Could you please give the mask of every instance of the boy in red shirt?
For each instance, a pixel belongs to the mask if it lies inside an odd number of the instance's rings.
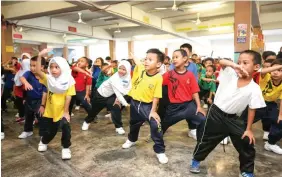
[[[199,97],[198,93],[200,90],[197,82],[192,72],[188,71],[185,66],[188,59],[186,51],[181,49],[174,51],[172,60],[175,67],[175,69],[168,72],[163,75],[163,85],[168,85],[168,95],[170,103],[167,107],[165,115],[161,123],[162,127],[163,133],[165,133],[167,129],[171,126],[184,119],[191,121],[193,124],[197,125],[197,137],[201,136],[204,120],[205,122],[205,117],[203,116],[204,112],[201,106]]]
[[[90,117],[92,113],[92,109],[90,103],[90,89],[92,85],[92,78],[91,73],[88,72],[87,69],[89,66],[89,59],[85,57],[83,57],[78,60],[77,64],[72,67],[72,75],[75,80],[76,84],[75,83],[76,94],[72,98],[69,109],[71,116],[71,112],[74,105],[77,99],[82,105],[82,106],[86,111],[88,115],[86,116],[89,117]]]

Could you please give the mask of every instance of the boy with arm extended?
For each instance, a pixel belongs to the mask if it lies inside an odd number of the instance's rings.
[[[218,79],[220,83],[216,93],[214,103],[211,107],[207,117],[203,134],[198,142],[194,151],[193,158],[190,168],[191,173],[200,173],[200,161],[203,161],[208,155],[225,137],[230,136],[233,144],[239,154],[241,176],[246,177],[253,177],[255,153],[254,145],[255,141],[252,129],[252,125],[255,114],[255,110],[266,106],[259,86],[253,81],[252,74],[260,67],[261,61],[261,54],[251,50],[246,50],[241,53],[237,64],[227,60],[220,60],[220,63],[223,68]],[[247,127],[237,119],[237,114],[241,114],[249,104]]]
[[[136,64],[132,80],[132,88],[128,95],[132,97],[130,109],[130,131],[128,136],[128,140],[121,146],[125,149],[129,148],[134,145],[138,139],[138,136],[140,128],[145,121],[150,122],[151,136],[155,144],[153,148],[158,158],[160,163],[167,163],[168,159],[165,154],[165,149],[163,145],[163,141],[162,132],[158,129],[160,129],[160,119],[157,113],[157,107],[159,100],[162,96],[162,76],[158,72],[159,67],[161,66],[164,60],[164,54],[157,49],[149,49],[143,65],[138,60],[134,59],[134,61]]]

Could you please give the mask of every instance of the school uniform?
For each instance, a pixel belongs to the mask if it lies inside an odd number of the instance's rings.
[[[218,79],[220,82],[218,89],[216,93],[214,103],[211,107],[207,115],[203,134],[200,138],[196,146],[193,156],[194,159],[198,161],[203,161],[208,155],[225,137],[230,136],[233,144],[239,154],[240,168],[241,172],[253,173],[254,169],[255,150],[253,144],[249,144],[249,137],[241,138],[245,131],[245,127],[244,123],[237,118],[244,110],[248,106],[252,109],[256,109],[261,108],[266,106],[260,89],[258,85],[252,80],[249,84],[243,87],[239,88],[237,86],[238,81],[238,77],[234,69],[230,67],[227,67],[221,71]]]
[[[162,98],[162,76],[158,73],[154,75],[148,75],[143,65],[135,65],[132,81],[132,88],[129,93],[132,98],[130,106],[130,131],[128,135],[128,140],[132,142],[136,142],[138,140],[138,136],[140,128],[145,121],[148,121],[150,125],[151,137],[154,142],[154,150],[157,154],[164,153],[165,151],[162,132],[160,130],[157,123],[153,118],[149,119],[149,115],[152,108],[152,102],[154,98]]]
[[[84,99],[86,95],[86,87],[92,85],[92,78],[91,78],[84,73],[78,72],[76,72],[72,71],[72,75],[75,81],[75,83],[76,95],[73,96],[69,107],[70,116],[74,105],[77,102],[75,101],[79,101],[79,102],[86,111],[87,113],[87,117],[91,117],[92,115],[92,108],[90,104]],[[90,74],[89,71],[88,73]]]
[[[202,75],[201,76],[198,83],[200,88],[199,97],[205,101],[205,103],[209,103],[207,102],[207,98],[209,97],[210,92],[214,92],[215,94],[216,90],[216,83],[211,81],[210,82],[202,80],[204,79],[202,78],[207,78],[206,74]],[[216,80],[215,76],[214,75],[209,79],[213,79]]]
[[[41,105],[43,92],[47,93],[47,90],[45,86],[39,82],[39,78],[38,80],[35,75],[30,71],[26,71],[23,76],[27,81],[33,88],[32,90],[28,90],[26,91],[25,104],[25,119],[24,132],[32,132],[33,130],[33,123],[35,116],[38,117],[38,112]]]
[[[5,75],[4,79],[4,83],[5,82],[3,87],[2,88],[3,90],[1,100],[1,106],[2,110],[6,110],[7,109],[7,105],[6,101],[10,98],[11,98],[11,94],[13,89],[14,83],[14,78],[15,74],[14,74],[10,71],[8,71],[8,72],[3,75]]]
[[[163,75],[163,85],[168,85],[168,96],[171,103],[167,106],[165,115],[161,123],[163,132],[164,134],[168,128],[173,125],[180,121],[185,119],[190,122],[197,126],[198,131],[197,135],[199,138],[202,132],[202,128],[205,118],[201,113],[196,114],[197,107],[193,99],[193,94],[199,92],[199,88],[196,80],[192,73],[186,70],[186,73],[178,73],[174,70],[168,72]]]

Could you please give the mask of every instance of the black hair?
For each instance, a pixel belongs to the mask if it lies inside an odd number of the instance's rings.
[[[116,60],[114,60],[110,62],[115,63],[117,64],[119,62]]]
[[[262,56],[263,60],[265,60],[270,56],[276,56],[276,53],[272,51],[266,51],[264,52],[263,52]]]
[[[214,65],[210,65],[205,68],[211,67],[213,70],[214,73],[216,71],[216,67]]]
[[[171,60],[169,56],[165,56],[165,59],[168,59],[169,62]]]
[[[104,61],[104,59],[100,57],[98,57],[98,59],[97,57],[95,61],[98,60],[102,61],[101,62],[101,67],[103,65]]]
[[[111,60],[111,57],[108,56],[104,59],[107,60]]]
[[[274,59],[267,59],[267,61],[266,59],[264,63],[272,63],[276,60]]]
[[[199,55],[195,54],[192,54],[192,57],[195,56],[197,57]]]
[[[90,58],[88,61],[88,69],[90,69],[92,65],[93,62]]]
[[[282,57],[282,52],[279,52],[277,56],[277,59],[280,59],[281,61]]]
[[[183,44],[179,47],[182,48],[188,48],[189,52],[192,52],[192,45],[188,43],[184,43],[186,44]]]
[[[145,53],[149,54],[147,53],[152,53],[157,54],[157,58],[158,62],[159,62],[163,63],[164,61],[165,56],[164,53],[162,53],[159,49],[153,48],[151,49],[150,49]]]
[[[253,50],[246,50],[242,52],[241,51],[240,55],[244,54],[248,54],[253,56],[253,61],[255,65],[257,64],[261,65],[262,61],[262,59],[261,54]]]
[[[183,57],[187,57],[187,52],[185,50],[181,49],[178,49],[173,52],[180,52]]]
[[[101,67],[110,65],[107,63],[103,63],[101,66]]]
[[[15,60],[13,59],[18,60],[18,58],[16,57],[11,57],[12,60]]]
[[[45,66],[46,64],[45,58],[41,57],[41,66]],[[32,61],[37,61],[38,60],[38,56],[35,56],[30,59]]]
[[[214,59],[210,57],[206,58],[203,62],[204,63],[207,61],[211,61],[213,65],[214,63]]]
[[[271,66],[276,65],[282,65],[282,60],[276,60],[278,59],[274,60],[271,65]]]

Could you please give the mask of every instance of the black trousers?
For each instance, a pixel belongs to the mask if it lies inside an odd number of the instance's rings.
[[[195,148],[193,158],[198,161],[203,161],[209,154],[225,137],[230,136],[233,144],[239,154],[240,168],[241,172],[253,173],[254,169],[255,150],[253,144],[249,144],[249,138],[247,137],[240,139],[245,131],[245,126],[243,122],[238,119],[236,115],[231,115],[225,113],[221,110],[214,104],[212,104],[210,109],[206,120],[203,135],[199,140]]]
[[[77,90],[76,95],[72,96],[71,103],[70,101],[69,111],[70,115],[71,115],[74,104],[76,104],[78,107],[79,105],[77,105],[77,100],[78,101],[86,111],[87,113],[87,117],[91,117],[92,115],[92,108],[90,104],[84,99],[86,94],[86,93],[85,89],[84,91],[78,91]]]
[[[64,118],[57,122],[53,122],[53,119],[51,118],[45,118],[45,117],[40,120],[40,129],[43,129],[42,134],[43,132],[42,140],[41,140],[43,144],[48,144],[56,135],[58,131],[59,126],[61,126],[62,132],[61,143],[64,149],[65,148],[69,148],[71,145],[71,128],[69,122]]]
[[[3,118],[1,116],[1,132],[4,132],[4,127]]]
[[[24,131],[27,132],[32,132],[33,130],[33,122],[35,117],[39,117],[38,113],[41,103],[41,99],[37,99],[31,100],[27,99],[25,103],[25,118]]]
[[[140,129],[140,128],[145,121],[149,122],[150,126],[151,137],[155,144],[154,144],[153,148],[156,153],[163,153],[165,152],[165,148],[163,138],[163,134],[160,127],[158,127],[158,125],[156,121],[152,118],[149,120],[149,115],[152,107],[152,103],[143,103],[132,99],[131,101],[130,112],[130,131],[128,135],[128,139],[132,142],[137,142]]]
[[[15,104],[17,108],[19,113],[19,117],[23,118],[25,114],[25,108],[23,102],[23,98],[16,96],[15,103]]]
[[[6,101],[11,97],[12,89],[7,88],[3,88],[3,93],[1,99],[1,109],[6,110],[7,109],[7,105]]]

